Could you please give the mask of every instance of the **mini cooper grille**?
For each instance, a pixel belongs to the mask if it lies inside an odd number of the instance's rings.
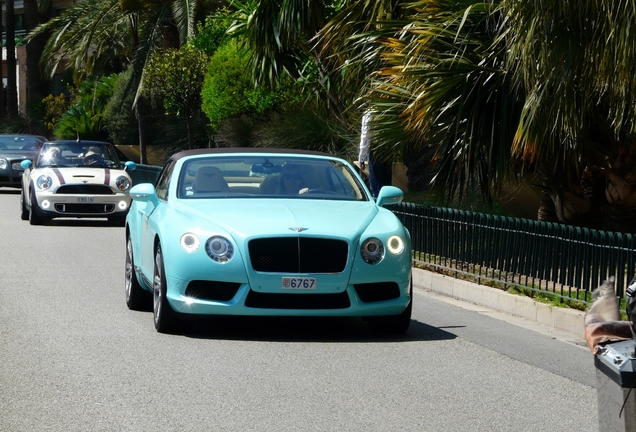
[[[340,240],[297,237],[284,237],[282,238],[268,238],[251,240],[248,245],[251,263],[254,270],[260,272],[287,273],[291,274],[298,273],[342,273],[347,265],[348,247],[347,242]]]
[[[374,302],[395,299],[399,298],[400,294],[399,286],[393,282],[380,282],[378,283],[355,284],[354,287],[359,297],[362,302]]]
[[[55,210],[61,213],[86,214],[107,214],[112,213],[115,209],[115,204],[55,204]]]
[[[22,172],[23,170],[23,169],[20,164],[20,162],[12,162],[11,166],[12,170],[16,171],[17,172]]]
[[[63,185],[58,188],[56,192],[58,194],[77,194],[100,195],[112,195],[114,194],[113,190],[109,187],[105,185],[91,184],[70,184],[68,185]]]
[[[185,293],[186,296],[204,300],[217,301],[230,301],[236,294],[240,287],[240,283],[236,283],[212,281],[203,281],[199,280],[190,282],[187,287]]]
[[[250,290],[246,299],[245,306],[253,308],[278,309],[313,310],[324,309],[344,309],[350,307],[349,295],[345,292],[334,294],[312,294],[300,293],[296,294],[268,293],[261,293]]]

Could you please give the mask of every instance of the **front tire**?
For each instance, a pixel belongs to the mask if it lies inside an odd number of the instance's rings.
[[[139,283],[135,272],[132,245],[130,237],[128,235],[126,243],[125,277],[125,286],[126,304],[130,310],[144,310],[149,302],[149,294]]]
[[[44,221],[43,220],[38,211],[38,207],[37,200],[34,193],[32,187],[30,197],[31,197],[30,201],[31,201],[29,209],[29,219],[30,225],[42,225]]]
[[[410,325],[412,312],[413,296],[413,283],[411,279],[410,290],[410,297],[411,299],[408,305],[404,311],[398,315],[392,316],[387,316],[375,317],[368,322],[371,329],[376,332],[387,333],[396,335],[400,335],[406,333]]]
[[[112,216],[108,217],[108,221],[116,225],[117,226],[124,227],[126,222],[126,214],[122,214],[124,215],[120,215]]]
[[[21,220],[29,220],[29,210],[26,206],[26,202],[24,194],[24,190],[22,190],[21,193],[20,203],[21,207]]]
[[[155,260],[153,282],[153,312],[155,329],[161,333],[168,333],[174,328],[176,317],[174,311],[168,302],[167,297],[167,287],[165,273],[165,269],[162,252],[160,243],[156,248],[155,253]]]

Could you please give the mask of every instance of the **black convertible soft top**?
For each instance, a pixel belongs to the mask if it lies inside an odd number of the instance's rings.
[[[264,148],[242,147],[229,147],[227,148],[210,148],[187,150],[173,154],[169,159],[170,160],[176,161],[184,157],[195,155],[218,154],[254,153],[275,154],[300,154],[305,155],[332,156],[322,152],[307,150],[275,148]]]

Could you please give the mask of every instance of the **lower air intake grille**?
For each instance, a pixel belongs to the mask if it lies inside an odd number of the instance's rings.
[[[236,283],[212,281],[191,281],[185,291],[185,295],[189,297],[205,300],[216,301],[230,301],[236,294],[240,287],[240,283]]]
[[[293,274],[298,273],[331,274],[344,272],[347,262],[348,244],[341,240],[297,237],[282,237],[278,238],[268,238],[251,240],[248,245],[251,263],[254,270],[258,272],[281,273]]]
[[[398,284],[394,282],[380,282],[378,283],[355,284],[354,287],[359,297],[362,302],[373,302],[396,299],[400,297],[400,290]]]
[[[350,307],[350,302],[348,294],[344,292],[336,294],[299,294],[265,293],[260,293],[250,290],[246,299],[245,306],[253,308],[278,309],[314,310],[323,309],[342,309]]]
[[[55,204],[55,210],[61,213],[86,214],[106,214],[113,213],[115,209],[115,204]]]

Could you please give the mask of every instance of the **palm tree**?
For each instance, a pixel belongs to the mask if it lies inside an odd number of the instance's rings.
[[[480,194],[491,201],[503,183],[515,178],[517,172],[510,154],[513,128],[518,117],[519,96],[505,71],[505,47],[497,34],[499,16],[492,2],[426,0],[406,5],[405,9],[393,11],[397,19],[374,21],[374,27],[349,38],[352,44],[362,44],[364,49],[353,49],[352,63],[379,63],[363,93],[363,99],[376,111],[374,151],[386,157],[397,154],[433,152],[434,182],[448,200]]]
[[[97,76],[131,67],[133,71],[128,88],[140,98],[140,90],[143,85],[143,71],[154,52],[172,47],[179,47],[194,35],[195,23],[204,18],[204,12],[212,7],[217,7],[219,2],[204,0],[85,0],[56,17],[37,27],[29,36],[29,40],[50,33],[39,63],[48,76],[52,76],[63,61],[68,60],[78,79],[88,76]],[[144,121],[143,104],[137,102],[136,106],[139,128],[140,153],[142,163],[146,163],[146,127]]]
[[[636,38],[632,32],[636,3],[632,1],[608,2],[597,0],[582,3],[567,1],[519,1],[503,0],[501,6],[506,12],[507,21],[504,36],[509,52],[508,67],[526,96],[512,151],[527,165],[536,165],[544,175],[546,191],[554,204],[560,221],[569,222],[577,218],[586,220],[631,219],[631,227],[620,223],[604,226],[633,230],[633,215],[636,204],[636,143],[634,134],[636,127],[636,78],[632,72],[636,57]]]
[[[47,34],[43,33],[32,38],[26,46],[27,57],[26,64],[28,72],[27,77],[27,100],[40,100],[46,95],[47,91],[45,80],[40,73],[39,63],[47,38]],[[53,16],[52,0],[24,0],[25,28],[27,34],[37,27],[41,23],[45,22]],[[30,118],[30,129],[31,133],[40,133],[40,127],[35,117]]]
[[[14,117],[18,115],[17,85],[16,72],[16,59],[15,50],[16,46],[15,41],[15,17],[14,0],[6,0],[6,52],[7,74],[7,115],[10,117]]]

